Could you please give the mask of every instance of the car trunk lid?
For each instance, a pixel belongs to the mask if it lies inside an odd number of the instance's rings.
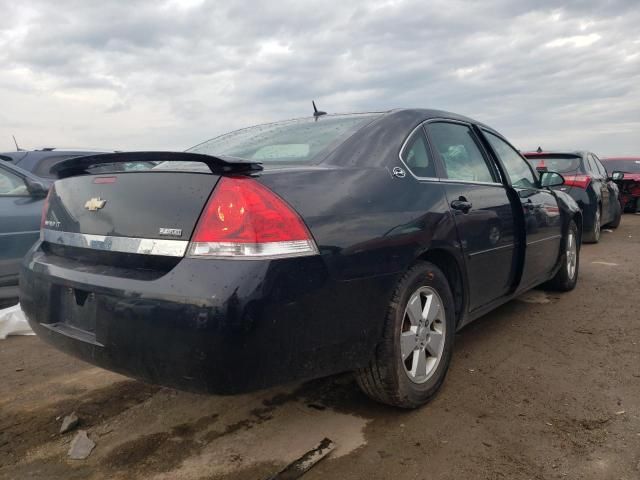
[[[260,170],[259,164],[229,157],[223,158],[193,154],[162,152],[135,152],[76,158],[56,165],[57,174],[64,179],[56,182],[49,195],[47,208],[43,216],[42,243],[54,245],[56,255],[77,257],[79,248],[124,254],[141,254],[177,257],[184,256],[189,241],[207,200],[222,175],[243,173]],[[97,164],[102,172],[110,164],[142,160],[159,163],[158,168],[146,171],[90,174]],[[110,263],[109,256],[102,254],[101,263]]]

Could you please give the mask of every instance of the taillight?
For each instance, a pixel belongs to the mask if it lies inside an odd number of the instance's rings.
[[[194,232],[189,249],[189,255],[197,257],[273,257],[309,255],[318,253],[315,243],[305,225],[295,211],[272,191],[251,178],[239,177],[223,177],[216,187],[203,212]]]
[[[564,185],[573,187],[577,187],[582,189],[586,189],[589,185],[591,181],[591,177],[588,175],[573,175],[571,176],[565,176],[564,178],[565,180]]]

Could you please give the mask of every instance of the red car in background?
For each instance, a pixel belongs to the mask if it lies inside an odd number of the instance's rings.
[[[606,168],[611,172],[616,171],[624,172],[624,178],[616,181],[620,189],[620,202],[625,212],[636,212],[640,211],[640,157],[609,157],[601,159]]]

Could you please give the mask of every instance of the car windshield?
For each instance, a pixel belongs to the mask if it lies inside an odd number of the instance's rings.
[[[537,155],[533,156],[527,156],[528,161],[534,168],[539,167],[545,167],[550,171],[561,173],[565,173],[574,172],[581,169],[581,158],[578,156],[552,156]]]
[[[638,159],[621,159],[603,160],[603,163],[609,172],[618,171],[629,173],[640,173],[640,158]]]
[[[254,126],[228,133],[202,143],[188,150],[186,152],[216,156],[229,156],[252,160],[266,164],[289,163],[311,163],[323,154],[330,151],[360,128],[381,115],[377,113],[366,113],[364,114],[334,115],[323,116],[316,119],[312,117]],[[157,166],[155,170],[179,170],[202,169],[203,165],[197,162],[166,162]]]

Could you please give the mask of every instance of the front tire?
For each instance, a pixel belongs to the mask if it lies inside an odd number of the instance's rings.
[[[363,392],[375,400],[390,405],[405,408],[416,408],[428,402],[441,387],[450,363],[456,324],[453,297],[447,279],[439,268],[428,262],[418,262],[399,281],[388,308],[383,335],[368,366],[356,371],[356,379]]]
[[[576,285],[578,276],[579,265],[580,243],[577,226],[574,220],[571,220],[568,227],[567,235],[565,239],[563,252],[561,260],[561,267],[554,277],[547,283],[547,287],[553,290],[566,292],[574,289]]]

